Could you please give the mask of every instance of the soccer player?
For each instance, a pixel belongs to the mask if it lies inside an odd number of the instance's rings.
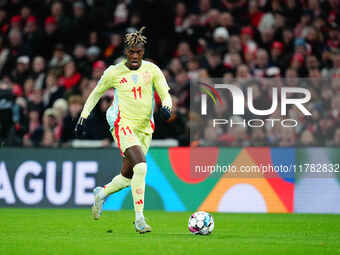
[[[121,173],[113,178],[111,182],[102,187],[96,187],[94,190],[94,203],[92,207],[92,214],[95,219],[99,219],[104,201],[106,197],[131,185],[131,190],[134,202],[135,216],[135,227],[136,231],[141,233],[150,232],[151,228],[145,221],[143,213],[144,204],[145,178],[147,171],[147,165],[145,156],[150,145],[154,128],[153,112],[154,104],[154,90],[156,90],[162,102],[162,106],[160,109],[160,115],[165,120],[169,119],[171,115],[172,101],[169,92],[169,88],[165,78],[158,66],[150,62],[142,60],[146,42],[146,37],[142,34],[144,27],[134,33],[129,33],[125,35],[125,51],[126,59],[116,65],[112,65],[106,69],[94,90],[92,91],[85,104],[75,129],[76,135],[80,135],[84,130],[84,124],[90,113],[100,98],[107,89],[114,88],[114,100],[113,104],[107,111],[106,117],[110,126],[110,130],[121,152],[123,159]]]

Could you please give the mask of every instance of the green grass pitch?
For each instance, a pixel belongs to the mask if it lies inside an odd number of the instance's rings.
[[[89,209],[8,209],[0,208],[0,255],[45,254],[135,254],[156,255],[169,254],[179,255],[184,254],[247,254],[265,255],[280,254],[333,254],[340,254],[340,215],[292,214],[232,214],[212,213],[215,220],[215,230],[210,236],[194,236],[187,229],[187,222],[191,212],[177,213],[170,213],[159,211],[146,211],[145,214],[153,228],[153,232],[142,235],[135,232],[132,222],[134,214],[132,211],[104,212],[100,220],[96,221],[92,220]]]

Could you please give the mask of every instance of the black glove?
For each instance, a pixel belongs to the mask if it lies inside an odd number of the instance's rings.
[[[81,117],[79,118],[74,130],[75,137],[78,138],[82,137],[85,133],[85,121],[86,119]]]
[[[160,108],[159,113],[161,118],[165,121],[169,120],[171,116],[171,109],[169,107],[165,106],[164,106]]]

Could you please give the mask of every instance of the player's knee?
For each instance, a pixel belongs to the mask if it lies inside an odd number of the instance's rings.
[[[141,162],[141,163],[136,164],[133,169],[134,173],[134,175],[142,176],[144,177],[146,176],[147,168],[147,164],[145,162]]]
[[[121,174],[124,178],[131,179],[133,175],[133,168],[128,166],[129,167],[124,167],[124,165],[121,171]]]
[[[146,162],[145,155],[140,145],[135,145],[130,147],[125,150],[124,154],[127,158],[129,162],[129,164],[133,166],[133,167],[141,162]]]

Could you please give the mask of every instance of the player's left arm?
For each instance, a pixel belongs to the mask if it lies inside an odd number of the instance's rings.
[[[167,120],[171,117],[172,101],[171,96],[169,92],[170,89],[165,78],[165,77],[160,69],[156,66],[155,67],[153,78],[153,83],[157,93],[158,94],[160,98],[162,103],[162,107],[160,109],[160,113],[163,119]]]

